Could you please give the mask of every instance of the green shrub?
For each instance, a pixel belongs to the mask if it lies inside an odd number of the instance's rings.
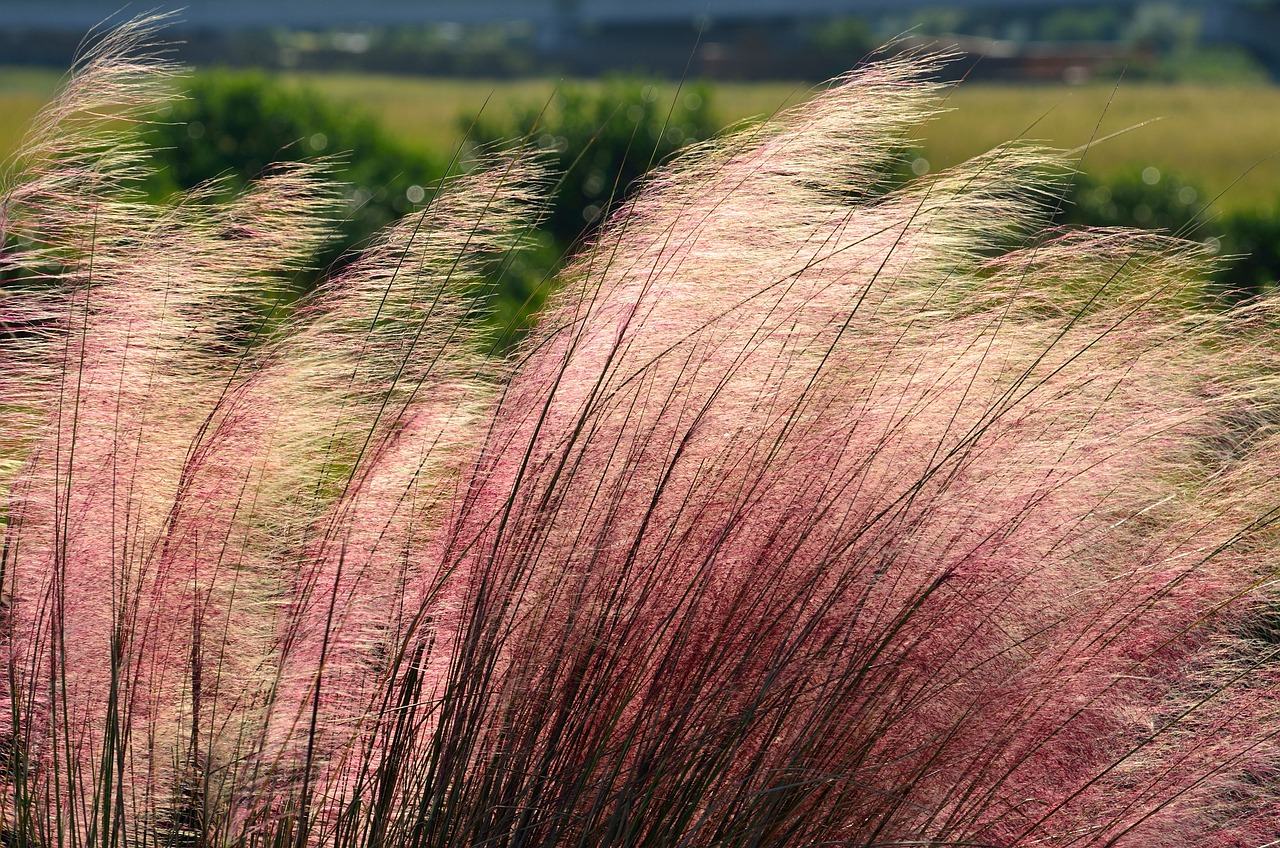
[[[538,230],[528,235],[526,248],[501,258],[493,265],[488,292],[494,345],[503,350],[529,329],[548,292],[548,286],[567,254],[573,253],[606,214],[650,169],[674,155],[682,146],[710,138],[717,130],[711,114],[709,88],[699,85],[666,91],[659,83],[632,78],[608,78],[599,86],[573,85],[560,89],[549,103],[524,103],[501,115],[470,114],[460,117],[472,150],[530,145],[542,151],[549,170],[558,181]]]
[[[1280,212],[1275,208],[1260,208],[1218,214],[1202,190],[1180,177],[1150,166],[1104,181],[1081,174],[1074,179],[1058,217],[1059,222],[1070,225],[1162,230],[1168,233],[1205,242],[1226,258],[1206,284],[1206,293],[1212,300],[1233,303],[1272,289],[1280,277]]]
[[[1123,66],[1106,69],[1105,75],[1114,75],[1122,71],[1127,80],[1143,80],[1173,84],[1228,85],[1256,85],[1268,83],[1271,78],[1267,68],[1243,48],[1228,45],[1220,46],[1193,45],[1128,61]]]
[[[673,92],[638,78],[609,78],[597,87],[573,85],[560,89],[549,103],[529,103],[518,106],[505,116],[467,115],[462,122],[476,147],[527,142],[546,152],[553,172],[561,175],[561,182],[544,225],[561,245],[570,245],[592,229],[615,200],[625,195],[641,176],[687,144],[712,138],[717,128],[711,116],[709,88],[700,84]]]
[[[1272,207],[1236,211],[1224,215],[1221,221],[1221,248],[1223,253],[1232,258],[1227,269],[1218,275],[1223,286],[1223,294],[1232,299],[1257,295],[1274,288],[1280,278],[1280,209]]]
[[[1155,229],[1190,237],[1206,237],[1205,229],[1210,223],[1208,199],[1199,188],[1177,175],[1163,172],[1153,165],[1142,168],[1135,168],[1109,180],[1103,181],[1082,173],[1075,176],[1060,215],[1060,222],[1092,226]]]
[[[1089,8],[1063,8],[1052,11],[1041,21],[1037,29],[1038,39],[1046,41],[1091,41],[1118,40],[1125,21],[1120,8],[1109,6],[1100,6]]]
[[[447,168],[445,157],[407,147],[393,140],[368,113],[331,102],[310,91],[290,88],[259,73],[215,71],[194,75],[186,87],[186,98],[171,106],[161,123],[147,129],[143,139],[155,150],[156,171],[145,187],[152,199],[160,200],[215,179],[224,181],[220,198],[230,197],[273,164],[333,157],[335,178],[346,185],[346,207],[337,240],[315,260],[325,266],[392,221],[424,203]]]

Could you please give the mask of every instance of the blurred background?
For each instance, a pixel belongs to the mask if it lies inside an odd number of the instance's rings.
[[[496,260],[491,282],[476,294],[493,301],[493,342],[500,347],[517,337],[545,295],[547,279],[643,172],[690,144],[801,101],[827,80],[880,53],[904,50],[947,53],[938,76],[959,83],[946,99],[947,110],[904,142],[897,180],[931,173],[1017,137],[1067,149],[1089,146],[1078,174],[1062,187],[1061,223],[1156,228],[1202,241],[1225,258],[1210,296],[1235,302],[1277,285],[1280,263],[1280,0],[1136,0],[1104,3],[1057,0],[976,0],[946,4],[919,0],[290,0],[192,0],[164,30],[175,57],[197,69],[178,84],[187,97],[165,108],[145,134],[162,167],[142,190],[158,204],[215,177],[230,193],[274,162],[337,155],[348,204],[339,240],[315,263],[329,268],[381,225],[428,202],[441,177],[467,167],[480,150],[519,142],[543,149],[560,180],[556,202],[524,250]],[[51,97],[80,46],[122,15],[118,0],[0,0],[0,152],[14,154],[26,120]]]

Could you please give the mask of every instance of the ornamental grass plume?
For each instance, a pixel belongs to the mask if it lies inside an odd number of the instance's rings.
[[[169,68],[136,52],[155,22],[141,21],[105,37],[36,126],[4,185],[3,409],[9,474],[3,559],[4,840],[22,846],[866,845],[1265,846],[1280,834],[1280,637],[1276,632],[1278,355],[1269,300],[1224,312],[1197,302],[1209,258],[1193,243],[1132,231],[1046,231],[1067,168],[1053,152],[1013,144],[951,170],[894,188],[886,179],[906,135],[933,112],[940,94],[926,59],[888,58],[851,73],[795,111],[688,152],[650,177],[567,269],[534,331],[504,360],[483,355],[472,292],[537,219],[544,178],[527,154],[491,158],[385,234],[276,326],[253,311],[252,295],[286,284],[341,212],[320,165],[271,172],[232,204],[216,204],[213,186],[164,209],[137,203],[131,191],[147,159],[130,141],[129,124],[162,95]]]

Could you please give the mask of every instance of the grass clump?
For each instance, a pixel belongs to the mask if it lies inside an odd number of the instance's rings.
[[[1184,845],[1261,846],[1276,833],[1278,651],[1274,637],[1276,359],[1267,300],[1225,315],[1188,312],[1186,295],[1209,261],[1195,245],[1132,231],[1044,232],[1055,189],[1042,180],[1052,154],[1013,146],[887,192],[877,188],[939,96],[920,62],[901,58],[864,67],[796,111],[677,158],[603,224],[564,275],[532,333],[500,361],[476,355],[473,289],[540,212],[546,177],[518,150],[446,185],[253,345],[224,330],[243,324],[243,290],[289,277],[327,236],[338,201],[315,166],[284,166],[225,203],[138,204],[131,192],[148,165],[120,127],[91,116],[143,108],[162,95],[163,65],[131,56],[145,24],[106,37],[39,124],[4,188],[5,263],[53,270],[47,286],[10,288],[3,303],[5,424],[23,458],[8,487],[3,573],[5,839],[19,845]]]

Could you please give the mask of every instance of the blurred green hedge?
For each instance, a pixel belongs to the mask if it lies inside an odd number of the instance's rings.
[[[313,92],[284,85],[262,74],[218,71],[194,75],[183,99],[172,105],[159,123],[144,130],[144,141],[154,149],[158,170],[144,187],[155,201],[217,179],[224,195],[234,192],[273,163],[333,157],[335,177],[346,184],[346,205],[335,242],[314,262],[319,274],[389,222],[429,201],[434,187],[450,167],[447,153],[418,150],[397,142],[366,112],[335,104]],[[648,170],[674,156],[683,145],[711,138],[718,129],[712,117],[711,90],[703,85],[677,86],[642,79],[613,77],[596,86],[564,86],[548,102],[520,104],[504,113],[460,116],[472,152],[522,145],[540,151],[559,183],[540,228],[529,234],[525,249],[494,259],[488,284],[475,294],[489,301],[493,344],[504,347],[530,325],[564,256],[579,248],[610,208],[629,193]],[[1105,181],[1077,174],[1066,190],[1058,218],[1059,224],[1155,229],[1202,241],[1229,257],[1208,288],[1212,299],[1237,301],[1274,287],[1280,279],[1280,209],[1268,208],[1219,214],[1199,187],[1178,175],[1142,166]],[[298,280],[303,291],[316,277]]]
[[[175,102],[144,132],[143,139],[154,151],[156,172],[144,187],[152,199],[161,200],[216,179],[222,181],[221,197],[235,192],[274,163],[303,161],[332,156],[334,177],[345,184],[346,206],[339,225],[340,237],[316,262],[323,269],[394,219],[425,203],[448,167],[447,157],[400,145],[368,114],[333,103],[312,91],[289,88],[259,72],[209,71],[191,77],[184,98]]]

